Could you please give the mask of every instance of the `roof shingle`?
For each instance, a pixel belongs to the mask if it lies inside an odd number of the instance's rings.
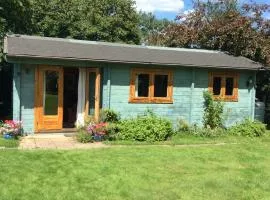
[[[118,44],[114,43],[98,42],[69,39],[51,38],[45,37],[18,35],[11,35],[6,37],[5,42],[5,51],[7,58],[12,57],[42,58],[53,59],[80,60],[101,62],[149,64],[175,66],[190,66],[199,67],[222,68],[238,69],[257,70],[263,66],[244,57],[235,57],[219,51],[191,49],[175,48],[155,47],[132,45]]]

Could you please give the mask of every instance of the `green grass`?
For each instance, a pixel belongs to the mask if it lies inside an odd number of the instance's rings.
[[[248,142],[249,142],[253,140],[259,141],[264,140],[268,140],[270,143],[270,136],[269,132],[266,136],[258,138],[251,138],[239,136],[229,136],[209,137],[202,137],[191,135],[183,135],[179,134],[175,135],[171,138],[166,141],[156,142],[148,142],[128,141],[107,141],[103,142],[106,144],[113,145],[183,145],[204,144],[208,144],[229,143],[239,143],[239,140],[241,143]]]
[[[0,149],[1,147],[10,148],[14,148],[18,147],[19,143],[19,140],[11,139],[7,139],[9,140],[2,138],[2,135],[0,135]]]
[[[270,141],[267,137],[262,139],[239,140],[237,144],[231,144],[220,146],[134,146],[115,147],[101,149],[57,151],[53,150],[49,151],[36,150],[32,151],[6,150],[0,150],[0,200],[15,199],[66,199],[126,199],[188,199],[192,200],[203,199],[223,200],[240,199],[270,199]]]

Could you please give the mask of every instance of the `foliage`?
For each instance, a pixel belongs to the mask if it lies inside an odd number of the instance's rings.
[[[91,133],[90,135],[87,131],[83,130],[79,130],[76,135],[76,138],[78,142],[82,143],[86,143],[93,142],[93,138]]]
[[[223,118],[224,104],[220,100],[216,100],[214,101],[212,94],[208,93],[210,92],[205,91],[203,94],[204,100],[204,108],[203,123],[205,128],[209,128],[208,127],[212,129],[218,128],[223,126]]]
[[[190,130],[190,126],[188,122],[182,119],[181,118],[178,122],[177,126],[177,130],[182,132],[183,130],[183,132],[188,131]]]
[[[89,134],[94,135],[102,135],[102,136],[106,135],[106,131],[107,123],[92,123],[88,124],[86,129]]]
[[[114,139],[119,140],[124,140],[143,141],[147,141],[151,142],[158,141],[164,141],[174,133],[171,121],[165,118],[160,117],[152,113],[149,113],[149,112],[142,116],[137,116],[136,118],[126,119],[113,126],[110,130],[113,130],[113,132],[109,132],[109,135],[111,135],[110,133],[114,134]]]
[[[177,128],[178,135],[187,135],[201,137],[217,137],[222,136],[227,134],[226,130],[220,127],[210,128],[210,126],[204,127],[200,127],[195,124],[189,125],[186,121],[182,120],[179,120]]]
[[[86,123],[86,125],[77,129],[77,136],[76,134],[77,141],[81,142],[82,143],[86,143],[96,141],[100,141],[106,138],[107,138],[107,129],[108,123],[104,123],[102,122],[100,123],[92,121],[88,123]]]
[[[139,20],[138,15],[134,7],[134,2],[131,0],[77,0],[70,1],[54,0],[31,0],[33,8],[33,23],[36,24],[36,32],[42,35],[52,37],[62,37],[64,38],[69,37],[77,39],[98,41],[119,42],[139,44],[140,40],[138,24]]]
[[[225,51],[236,56],[243,56],[265,64],[269,63],[270,47],[270,40],[269,36],[270,20],[263,16],[270,13],[270,5],[263,3],[264,4],[252,3],[247,3],[240,5],[240,1],[236,0],[219,0],[215,1],[209,0],[195,0],[192,11],[177,16],[177,23],[173,24],[161,33],[160,37],[162,41],[162,45],[175,47],[198,48],[218,50]]]
[[[117,140],[117,134],[118,134],[120,130],[120,125],[118,124],[122,122],[118,122],[116,123],[108,123],[108,126],[106,128],[107,135],[107,139],[112,141],[113,140]]]
[[[0,64],[3,56],[3,39],[6,33],[24,34],[33,35],[38,35],[50,37],[71,38],[85,40],[116,42],[139,44],[140,40],[139,18],[134,6],[134,1],[130,0],[74,0],[70,1],[54,0],[0,0]]]
[[[7,120],[3,123],[2,121],[0,124],[0,134],[8,134],[12,135],[16,137],[20,135],[22,130],[22,122],[20,121],[11,120]]]
[[[11,32],[19,34],[32,34],[33,28],[33,26],[31,18],[32,12],[31,5],[29,1],[30,0],[1,0],[0,3],[0,64],[3,60],[3,39],[6,33],[7,33]]]
[[[152,13],[148,13],[140,11],[139,14],[139,26],[141,31],[142,39],[142,43],[149,45],[161,45],[161,42],[158,37],[161,32],[171,24],[175,23],[165,18],[163,19],[157,19],[155,15]]]
[[[258,121],[252,121],[248,119],[247,119],[242,122],[235,125],[230,128],[229,129],[229,134],[239,136],[254,137],[258,137],[263,136],[266,132],[266,125]]]
[[[115,111],[111,109],[102,109],[100,115],[100,121],[105,122],[118,122],[120,119],[120,114]]]

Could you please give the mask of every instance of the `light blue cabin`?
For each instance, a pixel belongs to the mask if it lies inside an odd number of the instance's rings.
[[[13,119],[23,121],[24,131],[28,133],[53,132],[68,130],[83,122],[85,117],[90,116],[98,118],[100,109],[105,108],[110,108],[120,113],[122,118],[131,117],[144,113],[147,109],[151,109],[159,115],[167,117],[176,123],[180,118],[190,123],[202,124],[203,108],[204,104],[203,92],[209,90],[214,94],[215,98],[222,98],[225,102],[226,124],[231,125],[246,118],[254,119],[255,101],[255,91],[256,73],[262,66],[246,58],[240,57],[234,57],[218,51],[150,47],[74,40],[28,36],[18,36],[10,35],[5,40],[6,61],[13,64]]]

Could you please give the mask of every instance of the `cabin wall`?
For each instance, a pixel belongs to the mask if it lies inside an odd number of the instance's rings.
[[[13,83],[13,119],[16,120],[22,120],[23,122],[24,133],[33,133],[34,129],[34,98],[35,76],[35,66],[14,64]]]
[[[139,114],[143,114],[147,109],[152,109],[157,114],[161,116],[165,116],[172,120],[175,124],[180,118],[192,124],[202,125],[203,111],[204,102],[203,95],[203,91],[208,91],[208,69],[190,68],[175,68],[173,78],[173,104],[150,104],[130,103],[128,102],[129,96],[130,72],[131,67],[116,65],[111,65],[108,71],[111,74],[106,76],[110,78],[110,82],[108,85],[108,80],[102,83],[106,83],[107,90],[110,85],[110,98],[104,105],[119,112],[123,118],[133,117]],[[239,75],[239,95],[238,102],[225,102],[225,111],[224,111],[226,119],[225,125],[229,126],[246,118],[254,119],[255,92],[254,88],[248,88],[247,84],[246,84],[249,77],[255,77],[255,73],[247,71],[238,71]]]
[[[130,75],[130,69],[137,66],[132,66],[113,64],[100,64],[98,67],[102,68],[101,107],[106,108],[110,108],[120,112],[122,118],[133,117],[144,113],[147,109],[151,109],[160,116],[164,116],[169,118],[176,124],[179,119],[183,119],[191,124],[195,123],[202,126],[203,108],[203,91],[208,90],[208,74],[209,70],[205,69],[179,67],[174,69],[173,78],[173,104],[149,104],[129,103]],[[23,121],[24,129],[24,133],[34,133],[34,99],[35,77],[35,65],[23,64],[14,64],[13,71],[13,119]],[[253,77],[255,81],[255,72],[247,71],[238,71],[240,75],[239,82],[239,102],[225,102],[225,113],[227,117],[226,125],[231,125],[238,121],[248,117],[254,120],[255,95],[255,91],[253,87],[249,88],[246,83],[249,78]]]

